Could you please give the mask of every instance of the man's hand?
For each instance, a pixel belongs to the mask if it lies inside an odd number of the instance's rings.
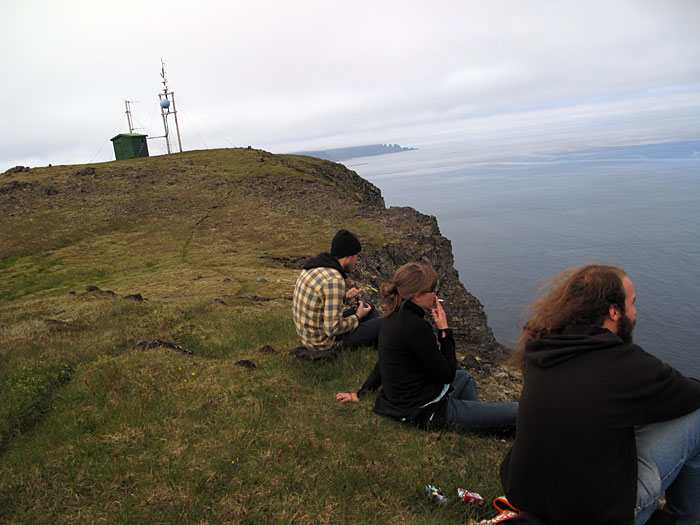
[[[371,312],[372,308],[369,304],[364,301],[360,300],[356,308],[356,314],[359,319],[361,319]]]
[[[359,399],[356,393],[338,393],[336,396],[336,400],[340,401],[341,405],[342,403],[351,402],[359,402]]]
[[[354,287],[352,288],[346,292],[345,297],[348,299],[353,299],[360,296],[363,292],[363,289],[359,289]]]

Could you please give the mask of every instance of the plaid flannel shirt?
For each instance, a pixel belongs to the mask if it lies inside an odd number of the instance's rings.
[[[343,317],[345,294],[345,280],[338,270],[327,267],[317,267],[302,271],[296,283],[293,300],[293,314],[296,328],[302,344],[306,347],[313,350],[326,350],[331,348],[336,341],[336,337],[356,329],[359,324],[359,318],[355,315]]]

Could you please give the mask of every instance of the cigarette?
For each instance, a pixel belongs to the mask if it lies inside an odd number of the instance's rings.
[[[444,300],[442,299],[438,299],[439,302],[444,302]]]

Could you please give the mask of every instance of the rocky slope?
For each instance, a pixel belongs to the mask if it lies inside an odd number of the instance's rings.
[[[92,165],[7,170],[0,178],[0,262],[6,266],[16,258],[44,253],[57,255],[65,246],[79,247],[88,258],[100,240],[116,232],[129,238],[127,249],[142,254],[168,250],[177,245],[182,259],[195,268],[217,270],[229,264],[241,267],[299,269],[307,257],[328,249],[330,239],[337,228],[347,228],[358,234],[364,247],[359,267],[350,278],[353,283],[363,287],[377,303],[380,283],[390,278],[398,267],[412,260],[427,261],[438,270],[441,295],[456,337],[467,368],[483,367],[503,357],[505,348],[494,340],[481,303],[464,288],[454,267],[450,241],[441,235],[436,219],[407,207],[386,207],[379,189],[340,164],[297,155],[276,155],[248,148],[194,152]],[[279,297],[287,301],[291,298],[290,284],[279,285]]]
[[[379,189],[352,171],[339,164],[323,163],[323,174],[330,180],[355,204],[358,216],[368,217],[385,227],[390,234],[376,246],[365,246],[358,266],[359,278],[372,300],[381,305],[381,298],[378,292],[381,283],[391,279],[397,268],[410,261],[426,261],[436,269],[439,279],[440,295],[449,314],[450,323],[454,330],[459,350],[465,360],[465,367],[476,368],[500,360],[505,354],[505,348],[494,339],[481,303],[465,289],[454,266],[451,242],[441,235],[436,218],[422,213],[410,207],[386,207]],[[306,194],[318,195],[318,185],[311,184],[296,190]],[[306,257],[292,262],[291,267],[300,268]],[[473,358],[475,354],[486,362],[481,364]],[[358,275],[351,275],[350,279],[358,279]]]

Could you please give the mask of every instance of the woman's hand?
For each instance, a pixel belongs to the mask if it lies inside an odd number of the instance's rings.
[[[435,306],[430,309],[431,314],[434,321],[438,329],[443,330],[448,328],[447,318],[444,310],[441,303],[436,294],[435,299]]]
[[[359,402],[359,399],[356,393],[338,393],[336,396],[336,400],[340,401],[340,403],[351,402]]]

